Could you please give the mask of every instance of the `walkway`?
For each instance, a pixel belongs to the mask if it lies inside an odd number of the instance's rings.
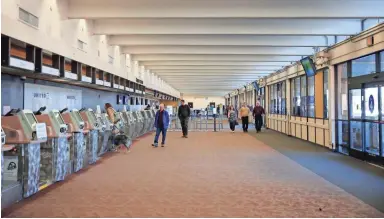
[[[4,212],[6,217],[384,217],[384,214],[277,151],[264,143],[263,137],[255,137],[251,134],[222,132],[214,133],[192,132],[189,139],[180,139],[180,133],[169,133],[167,148],[150,148],[153,136],[145,136],[135,144],[130,154],[117,154],[102,159],[100,163],[79,174],[74,175],[71,179],[13,207]],[[282,135],[270,131],[259,135]]]

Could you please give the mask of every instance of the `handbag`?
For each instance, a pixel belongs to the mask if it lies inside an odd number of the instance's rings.
[[[236,119],[235,124],[236,126],[239,125],[238,121]]]

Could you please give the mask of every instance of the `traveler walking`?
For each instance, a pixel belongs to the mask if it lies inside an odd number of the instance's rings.
[[[260,102],[257,102],[255,107],[253,111],[253,116],[255,121],[255,125],[256,131],[257,133],[261,131],[261,128],[263,124],[263,120],[262,115],[265,114],[264,108],[260,105]]]
[[[236,113],[233,107],[234,106],[229,106],[231,107],[227,108],[228,112],[227,115],[229,123],[230,128],[233,133],[235,130],[235,128],[237,124],[236,125],[237,121],[237,118]]]
[[[160,107],[160,110],[156,112],[155,121],[154,125],[156,129],[156,133],[155,137],[154,142],[152,145],[154,148],[158,147],[158,141],[160,133],[162,133],[162,138],[161,147],[164,147],[165,145],[166,135],[169,124],[169,115],[167,111],[165,110],[164,109],[164,104],[160,104],[159,109]]]
[[[242,122],[243,131],[246,132],[248,132],[249,114],[250,112],[249,108],[246,105],[246,103],[243,103],[243,104],[240,110],[240,115]]]
[[[188,105],[187,104],[186,105],[184,100],[181,100],[181,105],[179,106],[178,113],[178,117],[179,117],[182,128],[182,129],[183,136],[181,137],[188,138],[188,123],[190,115],[190,109]]]

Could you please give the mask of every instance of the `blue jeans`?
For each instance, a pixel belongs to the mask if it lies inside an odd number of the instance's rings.
[[[166,135],[167,129],[162,127],[160,129],[159,126],[156,130],[156,135],[154,141],[155,144],[158,144],[158,141],[159,137],[161,131],[162,134],[162,144],[165,144]]]

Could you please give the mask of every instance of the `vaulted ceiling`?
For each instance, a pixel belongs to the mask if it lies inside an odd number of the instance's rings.
[[[364,19],[376,19],[384,17],[384,1],[378,0],[189,0],[69,0],[69,19],[89,19],[94,20],[94,34],[108,35],[110,44],[122,46],[122,53],[131,54],[134,59],[184,94],[211,96],[223,96],[232,90],[271,73],[299,60],[304,56],[312,55],[315,47],[324,48],[361,31]]]

